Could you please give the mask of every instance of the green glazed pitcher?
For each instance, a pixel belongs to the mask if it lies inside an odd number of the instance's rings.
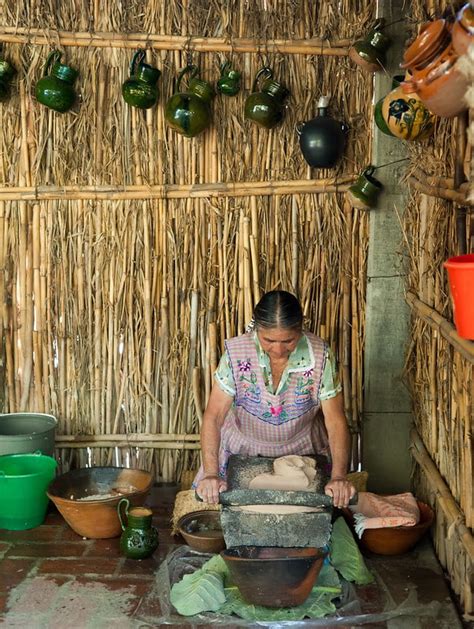
[[[44,76],[36,83],[36,99],[42,104],[54,110],[62,113],[68,111],[74,103],[76,96],[73,86],[74,82],[78,75],[77,71],[69,66],[60,63],[62,53],[57,50],[53,50],[48,56],[47,60],[44,67]]]
[[[225,62],[221,67],[221,74],[220,78],[217,83],[217,91],[222,94],[228,96],[235,96],[239,92],[240,88],[241,73],[233,69],[232,68],[230,62]]]
[[[151,509],[141,506],[134,506],[130,507],[130,503],[128,499],[124,498],[118,503],[117,510],[121,525],[122,531],[120,542],[120,551],[127,557],[133,559],[143,559],[151,556],[158,546],[159,542],[157,529],[152,526],[152,513]],[[122,515],[122,506],[125,506],[125,513],[127,520],[125,525]]]
[[[253,83],[252,92],[246,100],[244,108],[244,114],[246,118],[265,128],[270,129],[277,125],[283,119],[284,113],[284,102],[289,94],[289,90],[285,87],[273,79],[273,73],[271,69],[267,67],[263,67],[257,74]],[[257,91],[257,87],[261,78],[262,80],[260,91]]]
[[[130,66],[130,77],[122,84],[122,94],[126,103],[134,107],[145,109],[151,108],[157,102],[159,94],[158,88],[156,84],[161,74],[160,70],[144,62],[146,54],[145,50],[138,50],[133,57]]]
[[[10,83],[12,79],[16,72],[15,68],[6,60],[0,59],[0,101],[4,101],[7,100],[10,94]]]
[[[189,65],[179,73],[177,84],[177,92],[167,101],[165,109],[165,117],[166,123],[178,133],[187,137],[195,137],[209,126],[211,122],[211,112],[210,105],[215,95],[213,88],[209,83],[199,78],[199,69],[194,65]],[[185,74],[190,75],[187,91],[179,92],[181,81]]]
[[[376,207],[379,195],[383,188],[382,183],[372,176],[376,168],[371,165],[364,169],[354,184],[350,186],[347,192],[347,198],[353,207],[361,209],[370,209]]]
[[[385,26],[385,18],[378,18],[375,22],[372,28],[364,38],[355,42],[351,47],[349,51],[349,57],[359,66],[363,69],[369,72],[375,72],[383,70],[383,66],[385,62],[385,53],[390,45],[390,40],[382,31]]]

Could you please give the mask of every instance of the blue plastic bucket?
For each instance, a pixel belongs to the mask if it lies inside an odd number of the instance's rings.
[[[37,453],[32,454],[20,454],[0,456],[0,529],[15,530],[23,530],[33,528],[42,524],[45,518],[49,499],[46,493],[48,485],[55,476],[57,462],[51,457]]]

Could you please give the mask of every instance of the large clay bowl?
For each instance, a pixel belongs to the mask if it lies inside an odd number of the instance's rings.
[[[190,547],[201,552],[214,553],[218,553],[225,548],[225,544],[220,519],[220,511],[215,511],[207,510],[190,513],[180,518],[177,525],[180,533]]]
[[[316,548],[287,548],[244,546],[239,546],[225,550],[220,553],[224,560],[230,572],[232,582],[237,586],[244,600],[249,603],[273,608],[292,607],[302,604],[308,598],[323,564],[325,552]]]
[[[117,506],[120,500],[125,497],[129,500],[131,505],[138,506],[143,504],[152,484],[152,477],[150,473],[143,470],[114,467],[92,467],[74,470],[57,477],[49,486],[47,494],[71,528],[80,536],[94,539],[118,537],[121,533],[121,527],[117,511]]]
[[[360,543],[363,548],[376,554],[385,555],[397,555],[405,553],[412,549],[428,530],[433,522],[434,514],[431,507],[422,502],[417,501],[420,512],[420,520],[418,524],[414,526],[405,526],[374,529],[366,529],[363,534]],[[349,509],[344,509],[344,516],[352,528],[354,524],[354,519],[352,513]]]

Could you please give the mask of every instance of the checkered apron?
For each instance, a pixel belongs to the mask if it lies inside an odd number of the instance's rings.
[[[295,371],[291,370],[288,379],[288,385],[283,393],[276,394],[270,393],[265,385],[263,373],[259,363],[255,342],[251,334],[245,334],[225,341],[233,374],[236,393],[233,406],[226,417],[221,432],[219,459],[219,475],[225,479],[229,455],[234,454],[275,457],[291,454],[303,455],[315,453],[327,455],[329,453],[328,440],[320,408],[319,392],[327,353],[327,345],[322,339],[310,333],[305,332],[314,356],[314,364],[301,370]],[[195,487],[204,474],[202,465],[193,484]]]

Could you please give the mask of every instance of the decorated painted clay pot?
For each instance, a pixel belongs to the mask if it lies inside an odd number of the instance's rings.
[[[215,95],[213,88],[209,83],[199,78],[199,72],[197,67],[193,65],[189,65],[180,73],[177,83],[177,92],[167,101],[165,109],[165,120],[168,125],[180,134],[189,137],[195,137],[209,126],[211,122],[211,112],[210,105]],[[182,92],[179,91],[181,80],[185,74],[190,74],[190,79],[188,85],[188,89]]]
[[[324,96],[319,99],[317,116],[313,119],[304,123],[298,123],[296,127],[299,137],[301,150],[304,158],[311,167],[326,168],[333,168],[336,164],[342,155],[345,147],[348,128],[344,123],[336,120],[328,115],[328,110],[329,96]]]
[[[363,69],[369,72],[382,71],[385,60],[385,52],[390,44],[390,40],[382,31],[385,24],[385,19],[381,18],[376,21],[366,37],[355,42],[351,47],[349,51],[350,58],[359,66]]]
[[[460,71],[457,66],[458,56],[453,46],[449,27],[444,19],[424,24],[418,37],[405,51],[401,67],[410,71],[412,77],[405,88],[415,91],[428,109],[434,114],[445,117],[454,117],[466,109],[467,105],[464,98],[468,85],[467,79]]]
[[[452,31],[452,41],[455,52],[460,56],[466,54],[470,45],[474,42],[474,9],[471,3],[466,3],[458,13]]]
[[[138,50],[133,57],[130,66],[130,77],[122,84],[122,94],[125,101],[131,106],[143,109],[151,108],[157,102],[159,94],[157,84],[161,71],[144,62],[146,55],[145,50]]]
[[[284,102],[289,94],[289,90],[281,84],[273,79],[273,73],[271,69],[267,67],[263,67],[257,74],[253,83],[252,92],[247,98],[245,103],[244,112],[245,118],[265,128],[270,129],[277,125],[283,119],[284,113]],[[257,89],[261,79],[260,91]]]
[[[73,106],[76,96],[73,85],[78,75],[77,71],[71,67],[60,63],[62,52],[53,50],[48,57],[44,67],[44,76],[37,82],[35,92],[38,102],[56,111],[63,113],[67,111]]]
[[[133,559],[143,559],[151,556],[158,546],[159,542],[157,530],[152,525],[152,510],[143,506],[130,506],[129,499],[123,498],[119,503],[117,508],[122,530],[120,541],[120,551],[127,557]],[[126,519],[122,516],[122,508],[124,507]]]
[[[7,100],[10,94],[10,83],[16,72],[15,68],[6,60],[0,59],[0,101],[4,101]]]
[[[228,96],[235,96],[239,92],[240,88],[241,73],[231,68],[231,63],[227,62],[221,66],[221,75],[217,83],[217,91],[222,94]]]
[[[410,79],[408,72],[405,77],[401,76],[394,77],[392,84],[392,90],[383,98],[376,103],[374,110],[374,117],[377,127],[385,134],[409,141],[421,140],[430,136],[434,129],[435,116],[428,110],[419,97]]]

